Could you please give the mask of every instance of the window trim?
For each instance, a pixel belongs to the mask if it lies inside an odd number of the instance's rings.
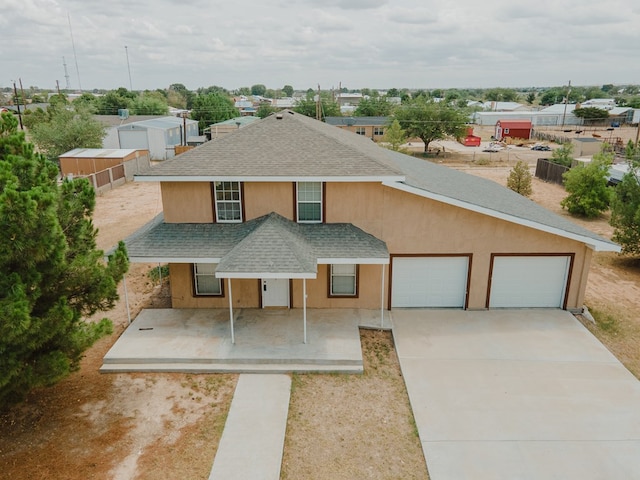
[[[192,263],[191,271],[192,277],[192,293],[194,297],[223,297],[225,296],[223,279],[217,277],[220,287],[220,293],[199,293],[197,286],[197,276],[211,276],[211,274],[196,274],[196,267],[197,263]]]
[[[334,294],[332,290],[333,280],[333,268],[334,264],[327,264],[327,289],[328,287],[327,296],[330,298],[359,298],[359,274],[360,264],[348,264],[350,265],[354,265],[355,269],[355,272],[353,276],[355,284],[354,287],[354,294]],[[347,276],[345,275],[339,275],[342,276]]]
[[[294,182],[293,186],[294,190],[294,206],[295,218],[297,223],[310,224],[325,223],[325,211],[326,203],[325,205],[326,191],[326,182],[316,182],[302,181],[300,182]],[[319,202],[304,202],[307,203],[320,203],[320,220],[315,220],[311,221],[307,220],[300,220],[299,215],[299,206],[298,189],[299,183],[320,183],[320,193],[321,197]]]
[[[244,200],[244,182],[236,181],[231,181],[227,183],[238,183],[239,200],[221,200],[221,202],[230,203],[237,202],[240,206],[240,220],[220,220],[218,216],[218,203],[217,196],[216,183],[224,183],[224,181],[212,181],[211,184],[211,191],[214,214],[214,223],[242,223],[245,217]]]

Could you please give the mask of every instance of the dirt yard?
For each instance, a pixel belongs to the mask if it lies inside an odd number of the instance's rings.
[[[121,300],[109,316],[114,322],[115,334],[103,339],[87,352],[80,370],[54,387],[33,392],[25,403],[0,416],[0,479],[68,480],[103,479],[207,479],[237,380],[236,375],[136,374],[98,374],[102,357],[127,325],[128,318],[121,285]],[[390,333],[365,330],[361,332],[366,373],[360,376],[326,375],[294,375],[282,471],[282,479],[427,479],[428,475]],[[613,254],[597,254],[594,259],[587,290],[587,304],[597,316],[598,325],[586,324],[635,375],[640,377],[640,267]],[[100,229],[98,244],[105,250],[162,211],[158,185],[153,183],[127,184],[99,197],[93,223]],[[163,307],[168,305],[168,287],[154,284],[147,275],[153,265],[135,265],[127,276],[127,289],[133,317],[143,308]],[[517,159],[526,158],[532,165],[540,152],[521,151],[506,159],[493,159],[489,165],[476,166],[469,156],[445,160],[449,166],[505,184],[509,169]],[[565,196],[562,187],[534,180],[532,199],[564,216],[558,202]],[[605,236],[612,234],[605,217],[592,221],[575,221]]]

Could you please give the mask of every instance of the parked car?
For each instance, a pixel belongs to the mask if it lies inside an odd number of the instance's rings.
[[[542,151],[549,151],[553,150],[548,146],[544,145],[536,145],[532,147],[531,146],[531,150]]]
[[[493,153],[498,152],[504,149],[503,145],[498,142],[491,142],[491,143],[481,151],[486,152],[491,152]]]

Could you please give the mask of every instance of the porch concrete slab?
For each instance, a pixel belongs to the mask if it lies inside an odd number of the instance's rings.
[[[234,309],[235,345],[231,340],[229,313],[226,309],[147,309],[142,311],[106,354],[102,371],[183,371],[179,366],[184,365],[184,371],[235,371],[256,371],[329,371],[333,365],[336,372],[352,365],[351,371],[361,372],[363,364],[359,333],[359,325],[373,325],[380,320],[380,311],[352,309],[308,309],[307,314],[307,344],[303,343],[303,311],[298,309]],[[251,369],[251,364],[263,366]],[[264,368],[265,364],[278,367]]]
[[[393,310],[393,331],[400,362],[430,475],[433,480],[562,478],[567,480],[580,479],[623,478],[640,479],[640,382],[569,313],[557,310],[461,311]]]
[[[229,479],[250,480],[279,480],[290,397],[291,379],[288,375],[262,375],[242,374],[239,378],[224,429],[210,475],[208,480],[225,480]]]

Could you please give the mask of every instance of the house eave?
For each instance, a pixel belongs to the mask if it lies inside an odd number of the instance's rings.
[[[255,175],[247,176],[238,175],[226,176],[198,175],[182,175],[178,176],[172,175],[135,175],[133,180],[141,182],[203,182],[226,181],[249,182],[295,182],[299,181],[312,182],[330,182],[335,183],[356,182],[360,183],[371,182],[401,182],[405,180],[405,176],[377,176],[361,175],[347,176],[343,175],[337,176],[308,175],[264,176]]]
[[[326,257],[324,258],[318,258],[317,263],[320,264],[374,264],[385,265],[390,263],[390,259],[388,258],[338,258]]]
[[[140,256],[131,256],[128,260],[132,263],[203,263],[218,264],[222,258],[216,258],[208,257],[204,258],[200,257],[172,257],[152,256],[148,257]]]
[[[607,251],[619,253],[622,250],[620,246],[612,243],[602,242],[590,237],[577,234],[529,220],[456,199],[398,182],[383,182],[383,185],[388,187],[454,206],[523,226],[583,243],[597,252],[603,251]]]
[[[223,272],[215,271],[215,278],[245,279],[317,279],[317,273],[305,272],[232,272]]]

